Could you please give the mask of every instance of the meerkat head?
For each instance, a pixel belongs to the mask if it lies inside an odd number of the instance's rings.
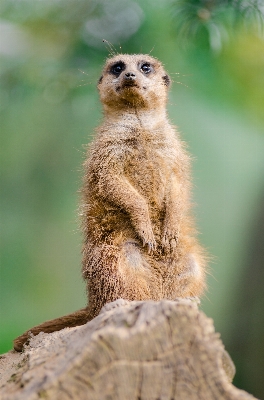
[[[98,82],[98,87],[101,101],[105,107],[112,109],[131,108],[131,107],[153,109],[166,106],[167,94],[171,81],[168,75],[165,71],[161,63],[156,59],[147,55],[133,55],[121,54],[107,60],[103,70],[103,73]]]

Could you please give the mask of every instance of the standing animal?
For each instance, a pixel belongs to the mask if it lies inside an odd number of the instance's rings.
[[[81,209],[82,226],[84,235],[83,254],[83,276],[86,281],[89,299],[87,307],[74,313],[42,324],[29,330],[14,341],[14,349],[21,351],[24,343],[28,340],[30,332],[35,335],[40,332],[51,332],[65,328],[84,324],[98,315],[104,304],[120,299],[124,301],[174,299],[181,297],[199,297],[205,289],[206,257],[203,249],[198,242],[191,212],[190,193],[190,157],[177,131],[169,122],[166,109],[168,92],[171,80],[158,60],[148,55],[135,55],[119,54],[107,60],[98,83],[99,94],[103,106],[104,118],[90,147],[84,165],[84,173]]]

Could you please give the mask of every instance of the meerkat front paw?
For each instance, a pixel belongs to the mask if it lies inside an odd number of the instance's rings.
[[[138,227],[138,231],[139,235],[141,238],[143,243],[143,247],[147,246],[148,252],[148,254],[150,254],[154,251],[155,251],[157,246],[153,231],[151,226],[149,223],[149,227],[147,224],[140,224]]]
[[[166,254],[174,253],[176,249],[178,241],[179,234],[178,230],[168,228],[167,226],[164,230],[164,231],[162,239],[162,245],[164,250]]]

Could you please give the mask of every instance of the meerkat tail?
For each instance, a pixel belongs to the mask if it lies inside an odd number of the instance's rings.
[[[93,318],[87,308],[85,308],[68,315],[57,318],[58,319],[49,320],[37,326],[30,329],[20,336],[13,340],[14,345],[14,349],[20,353],[23,349],[24,344],[27,344],[32,335],[36,335],[40,333],[40,332],[49,333],[61,330],[67,327],[73,327],[83,325]]]

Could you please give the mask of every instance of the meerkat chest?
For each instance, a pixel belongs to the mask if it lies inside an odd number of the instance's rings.
[[[136,188],[143,194],[155,201],[155,203],[161,204],[163,201],[167,184],[174,169],[177,153],[173,148],[169,148],[167,143],[158,139],[132,139],[126,143],[126,156],[124,172],[126,176],[133,185]]]

